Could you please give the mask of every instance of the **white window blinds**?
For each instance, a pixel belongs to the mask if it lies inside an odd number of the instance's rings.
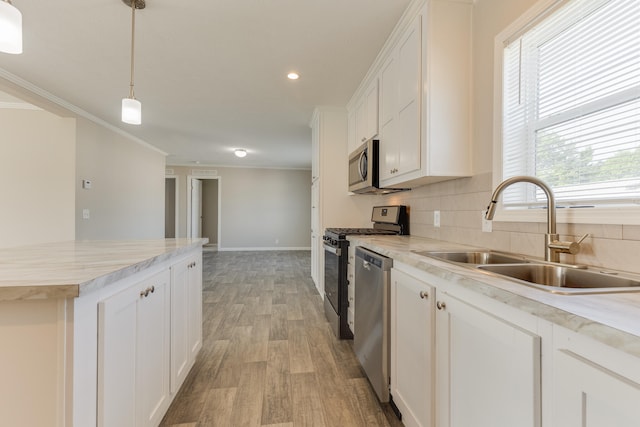
[[[557,3],[557,8],[505,46],[503,62],[503,178],[518,175],[535,175],[551,185],[560,205],[587,205],[640,204],[640,0],[572,0]],[[503,202],[506,207],[532,207],[546,200],[544,194],[532,186],[513,186],[505,191]]]

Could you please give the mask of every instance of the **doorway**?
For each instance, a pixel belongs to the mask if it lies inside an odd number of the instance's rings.
[[[178,193],[177,176],[165,176],[165,238],[176,238],[178,231]]]
[[[188,186],[187,191],[187,236],[194,238],[205,237],[209,239],[209,243],[203,248],[208,249],[215,249],[221,247],[220,237],[221,185],[220,177],[201,177],[187,176],[187,182]]]

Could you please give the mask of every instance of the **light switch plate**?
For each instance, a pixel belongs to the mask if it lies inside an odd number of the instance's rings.
[[[434,221],[433,223],[434,227],[440,227],[440,212],[441,211],[438,210],[434,211]]]

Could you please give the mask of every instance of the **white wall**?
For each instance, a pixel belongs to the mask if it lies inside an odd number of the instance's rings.
[[[0,248],[74,239],[75,173],[75,119],[63,118],[42,110],[14,109],[0,109],[0,195],[2,208],[0,210]]]
[[[115,132],[83,118],[77,120],[77,145],[76,206],[75,215],[77,240],[94,239],[131,239],[164,238],[165,155],[156,150],[139,144]],[[92,189],[82,189],[82,179],[92,180]],[[89,209],[91,219],[83,219],[82,213],[83,209]]]
[[[178,176],[179,196],[179,237],[185,237],[187,230],[187,176],[193,174],[192,170],[215,170],[220,178],[219,189],[221,196],[220,216],[221,230],[218,243],[220,250],[264,249],[310,249],[311,185],[311,170],[242,168],[202,167],[195,168],[168,166]]]
[[[472,111],[473,119],[473,165],[475,173],[492,172],[493,134],[494,61],[494,38],[503,30],[537,2],[537,0],[475,0],[473,11],[473,107]]]

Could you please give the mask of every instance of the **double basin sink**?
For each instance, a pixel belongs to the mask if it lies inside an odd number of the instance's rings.
[[[496,275],[512,279],[518,283],[542,289],[549,292],[561,294],[579,294],[625,292],[633,292],[640,291],[640,278],[625,277],[616,272],[596,271],[583,266],[576,266],[546,262],[534,260],[513,254],[486,250],[473,251],[415,251],[417,254],[473,268],[491,275]]]

